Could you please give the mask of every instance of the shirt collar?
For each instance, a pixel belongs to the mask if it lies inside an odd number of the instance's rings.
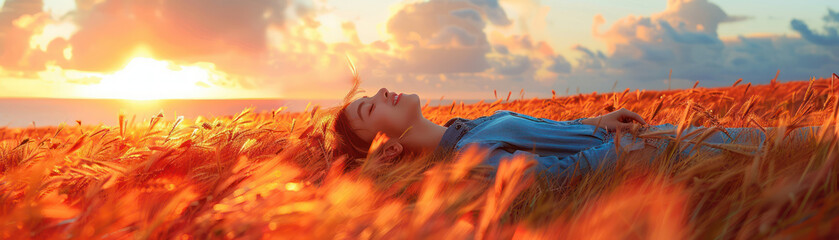
[[[455,150],[455,146],[466,133],[480,123],[487,119],[487,117],[483,117],[473,120],[458,117],[454,117],[447,121],[443,126],[447,128],[437,147],[434,151],[432,156],[436,159],[439,159],[445,157]]]

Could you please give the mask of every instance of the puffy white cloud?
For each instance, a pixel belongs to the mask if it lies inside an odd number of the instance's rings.
[[[397,58],[389,70],[395,72],[431,74],[469,72],[481,72],[490,67],[485,56],[491,49],[484,31],[486,24],[484,16],[497,16],[489,19],[497,18],[498,13],[490,15],[486,10],[500,10],[503,14],[503,9],[491,7],[491,1],[473,1],[439,0],[408,4],[404,6],[387,21],[387,30],[397,47]]]
[[[717,29],[720,23],[737,21],[744,19],[741,17],[733,17],[728,15],[718,6],[705,0],[668,0],[667,7],[665,11],[655,14],[650,17],[653,21],[657,21],[662,20],[667,22],[672,25],[684,25],[684,28],[690,31],[694,31],[703,32],[709,34],[716,35]]]
[[[694,81],[701,81],[703,86],[722,86],[742,77],[746,82],[765,83],[774,76],[776,70],[782,70],[779,79],[798,80],[807,79],[811,76],[828,76],[833,70],[829,64],[839,61],[839,52],[834,42],[839,43],[835,27],[827,26],[824,34],[812,33],[804,23],[793,19],[792,27],[802,35],[803,39],[792,36],[739,36],[733,39],[721,39],[716,32],[720,24],[745,19],[730,16],[716,5],[705,0],[671,0],[664,11],[650,16],[628,17],[616,21],[604,32],[598,30],[606,21],[600,16],[594,17],[593,34],[607,45],[606,53],[591,50],[583,46],[575,46],[574,50],[584,53],[571,70],[571,74],[559,75],[561,79],[569,80],[567,86],[580,85],[585,91],[600,90],[597,86],[619,80],[622,87],[661,89],[669,71],[673,69],[673,79],[685,85],[674,85],[674,87],[689,87]],[[835,19],[836,13],[830,10],[824,20]]]

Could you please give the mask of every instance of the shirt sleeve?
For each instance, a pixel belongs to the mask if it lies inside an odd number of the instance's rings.
[[[618,158],[614,142],[610,141],[584,150],[561,159],[560,162],[569,162],[577,165],[579,170],[588,171],[592,171],[601,168],[613,166]],[[576,175],[580,173],[572,173]]]
[[[582,120],[588,119],[586,118],[580,118],[571,120],[561,121],[556,121],[551,119],[545,118],[535,118],[545,122],[551,122],[555,124],[562,125],[584,125],[582,122]]]
[[[529,115],[517,113],[512,111],[506,110],[496,110],[493,115],[512,115],[533,120],[545,122],[550,122],[555,124],[564,125],[583,125],[582,120],[587,119],[586,117],[570,120],[560,121],[552,120],[554,119],[542,118],[534,117]]]
[[[576,176],[588,171],[595,169],[605,163],[609,163],[614,162],[615,156],[614,145],[609,142],[593,147],[561,159],[552,155],[541,155],[514,148],[503,142],[486,141],[482,142],[470,143],[486,149],[490,151],[484,163],[497,168],[501,161],[508,161],[517,156],[522,156],[528,159],[535,160],[537,164],[532,168],[528,170],[528,173],[544,173],[566,177]],[[496,172],[491,172],[490,176],[495,177]]]
[[[587,119],[588,118],[580,118],[572,120],[568,121],[564,121],[568,123],[566,124],[573,125],[580,125],[584,124],[580,121]]]

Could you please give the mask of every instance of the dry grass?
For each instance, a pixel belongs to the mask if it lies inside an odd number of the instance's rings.
[[[519,158],[500,165],[495,181],[482,181],[482,174],[493,170],[479,165],[486,152],[473,148],[454,161],[415,160],[392,164],[370,160],[354,171],[342,172],[346,159],[330,157],[331,134],[324,132],[330,111],[316,108],[298,113],[244,111],[236,116],[214,119],[184,119],[161,115],[135,122],[119,116],[121,126],[68,126],[0,130],[0,238],[73,239],[206,239],[210,238],[355,239],[447,239],[570,238],[697,239],[834,238],[839,236],[838,148],[835,135],[825,131],[803,141],[791,141],[783,136],[793,128],[810,125],[835,126],[838,100],[831,79],[813,81],[732,86],[727,88],[621,92],[535,99],[510,100],[511,93],[493,103],[455,104],[423,108],[424,115],[440,125],[452,117],[476,118],[504,109],[557,120],[596,116],[624,107],[642,115],[652,125],[671,123],[683,127],[691,124],[709,127],[779,127],[769,131],[766,152],[751,157],[731,145],[719,154],[697,152],[675,164],[667,164],[674,154],[660,154],[651,165],[632,160],[643,156],[626,154],[616,167],[561,181],[520,174],[533,163]]]

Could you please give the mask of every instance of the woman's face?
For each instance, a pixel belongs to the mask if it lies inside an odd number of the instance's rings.
[[[399,138],[409,127],[423,118],[421,111],[419,96],[415,94],[405,94],[390,92],[386,88],[382,88],[372,97],[365,96],[350,103],[345,110],[343,114],[347,114],[349,120],[350,126],[357,135],[368,142],[372,142],[377,132],[381,131],[391,138]]]

